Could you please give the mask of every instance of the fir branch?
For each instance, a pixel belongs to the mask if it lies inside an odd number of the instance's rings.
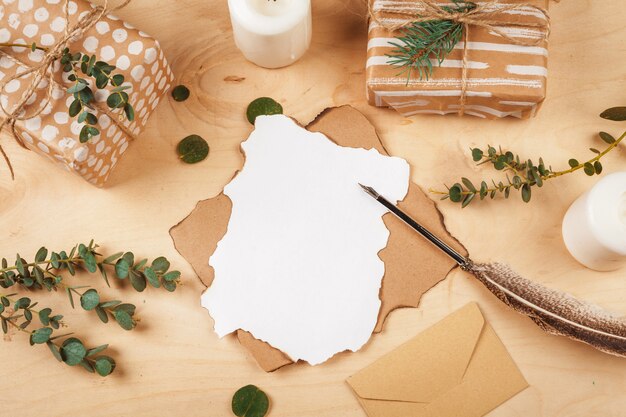
[[[423,22],[415,22],[405,28],[401,29],[401,35],[396,38],[398,42],[390,42],[395,48],[388,56],[388,63],[402,70],[398,75],[406,75],[408,84],[413,73],[417,72],[420,80],[428,80],[433,74],[433,60],[439,66],[453,50],[456,44],[463,39],[464,24],[448,20],[430,20]],[[453,0],[454,4],[452,7],[442,7],[447,11],[457,13],[464,13],[476,8],[476,4],[459,0]]]

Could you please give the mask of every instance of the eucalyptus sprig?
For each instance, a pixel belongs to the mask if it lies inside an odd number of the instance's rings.
[[[112,74],[116,70],[116,66],[97,59],[96,55],[90,55],[79,52],[72,52],[66,47],[62,52],[59,61],[69,81],[74,83],[65,91],[74,97],[68,112],[70,117],[78,117],[78,123],[83,124],[79,136],[80,143],[84,143],[101,133],[97,127],[99,120],[95,113],[95,95],[86,77],[93,78],[96,88],[103,89],[109,87],[107,101],[107,106],[113,111],[120,111],[131,123],[135,117],[134,109],[130,102],[127,90],[132,87],[129,85],[124,85],[125,79],[122,74]],[[36,44],[6,43],[0,43],[0,47],[16,47],[29,49],[33,52],[37,50],[48,52],[48,48]]]
[[[420,80],[428,80],[433,72],[433,58],[439,66],[452,51],[457,43],[463,39],[464,23],[447,20],[430,20],[422,22],[414,22],[401,30],[396,42],[389,43],[396,48],[388,56],[388,63],[402,70],[398,75],[406,74],[408,84],[413,73],[417,72]],[[475,3],[461,0],[452,0],[454,5],[441,7],[447,11],[453,13],[465,13],[478,7]]]
[[[88,350],[79,338],[73,337],[69,334],[55,335],[55,330],[59,328],[61,324],[62,315],[51,316],[52,310],[48,308],[41,310],[33,309],[38,303],[27,297],[22,297],[14,301],[10,298],[17,294],[8,294],[0,296],[0,321],[3,333],[7,335],[10,326],[21,332],[29,334],[29,341],[31,346],[45,344],[56,359],[70,366],[79,365],[91,373],[97,372],[100,376],[106,376],[113,372],[116,363],[111,357],[98,354],[109,348],[107,343]],[[28,330],[34,319],[35,315],[43,327],[39,327],[33,330]]]
[[[617,139],[607,132],[601,131],[597,136],[608,146],[602,151],[592,147],[590,151],[594,153],[594,157],[584,162],[579,162],[575,157],[568,160],[569,169],[558,171],[553,170],[551,166],[547,166],[541,157],[536,164],[532,159],[524,159],[514,153],[490,146],[485,151],[479,148],[471,149],[473,160],[479,165],[490,163],[496,170],[506,172],[506,182],[491,180],[490,184],[486,181],[481,181],[479,185],[475,185],[470,179],[463,177],[460,182],[456,183],[450,187],[446,187],[448,191],[430,190],[431,193],[442,195],[441,200],[449,199],[453,202],[460,203],[463,208],[467,206],[478,197],[481,201],[488,197],[493,200],[497,195],[501,195],[508,199],[512,191],[519,191],[524,202],[530,202],[533,187],[541,188],[546,181],[581,170],[589,176],[602,174],[603,166],[600,160],[607,154],[618,146],[626,136],[626,131]],[[603,112],[600,116],[605,119],[617,121],[626,120],[626,107],[614,107]]]
[[[136,306],[119,300],[102,300],[97,290],[88,286],[73,286],[66,283],[65,271],[73,277],[79,269],[99,274],[109,286],[109,276],[113,276],[121,281],[129,280],[132,287],[139,292],[144,291],[148,284],[156,289],[161,287],[170,292],[176,289],[180,281],[180,271],[170,271],[170,262],[164,257],[158,257],[148,265],[148,259],[142,259],[136,262],[133,252],[121,252],[105,257],[97,251],[98,247],[93,240],[87,245],[81,244],[75,245],[70,251],[50,252],[44,247],[40,248],[35,255],[33,262],[28,262],[18,254],[14,263],[10,264],[6,258],[2,258],[0,265],[0,287],[6,289],[16,286],[31,291],[44,290],[65,292],[73,309],[76,305],[74,297],[78,297],[82,310],[94,311],[102,322],[107,323],[111,317],[124,330],[131,330],[138,324],[135,316]],[[3,330],[6,334],[9,325],[24,330],[31,324],[34,314],[38,315],[41,322],[46,327],[35,331],[31,337],[31,344],[47,343],[53,354],[69,365],[79,364],[91,372],[96,372],[104,376],[113,371],[115,363],[111,358],[95,355],[105,349],[106,344],[88,351],[79,339],[73,338],[66,339],[62,344],[48,343],[62,336],[50,337],[53,329],[57,329],[63,324],[61,315],[51,316],[51,308],[45,308],[40,311],[33,310],[37,303],[31,303],[30,298],[23,297],[15,302],[13,309],[9,314],[0,315]],[[16,293],[0,297],[1,305],[0,314],[12,304],[10,298]],[[16,314],[21,309],[23,314]]]

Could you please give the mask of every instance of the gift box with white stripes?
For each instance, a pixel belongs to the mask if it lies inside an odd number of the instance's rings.
[[[443,2],[396,0],[375,0],[371,3],[367,63],[367,93],[370,104],[381,107],[392,107],[405,116],[421,114],[459,114],[491,119],[509,116],[523,119],[534,116],[545,98],[547,74],[547,39],[549,31],[548,0],[497,2]],[[435,43],[448,36],[442,44],[447,51],[437,51]]]

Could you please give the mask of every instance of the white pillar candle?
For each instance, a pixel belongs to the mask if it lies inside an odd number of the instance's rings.
[[[229,7],[235,42],[237,46],[248,60],[260,66],[267,68],[277,68],[289,65],[298,60],[306,51],[310,45],[312,28],[311,9],[311,0],[228,0]]]
[[[569,209],[565,216],[562,227],[563,236],[567,249],[579,262],[589,268],[600,271],[609,271],[618,269],[626,264],[626,172],[619,172],[607,176],[602,179],[590,190],[577,199]]]

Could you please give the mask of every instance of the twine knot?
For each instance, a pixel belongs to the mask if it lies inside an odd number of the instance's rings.
[[[65,14],[65,28],[63,36],[52,46],[44,50],[44,56],[41,63],[30,67],[22,72],[18,72],[3,82],[0,86],[0,95],[4,94],[7,84],[12,81],[27,77],[32,75],[32,79],[25,91],[10,111],[0,99],[0,110],[5,114],[5,119],[0,125],[0,131],[6,126],[10,126],[14,138],[22,147],[27,148],[21,137],[17,133],[15,126],[16,122],[31,119],[40,115],[50,102],[55,84],[54,77],[53,64],[61,58],[69,44],[76,39],[80,38],[99,21],[105,16],[126,6],[132,0],[126,0],[121,4],[113,8],[108,8],[108,0],[104,0],[104,5],[93,7],[91,11],[83,15],[74,25],[70,25],[69,0],[65,0],[64,8]],[[27,114],[25,108],[29,100],[35,93],[42,81],[47,82],[47,90],[45,99],[34,112]],[[0,151],[10,171],[13,180],[14,178],[14,171],[10,160],[1,145]],[[122,124],[111,118],[120,128],[132,138],[132,133]],[[108,114],[108,110],[96,105],[97,109]]]

